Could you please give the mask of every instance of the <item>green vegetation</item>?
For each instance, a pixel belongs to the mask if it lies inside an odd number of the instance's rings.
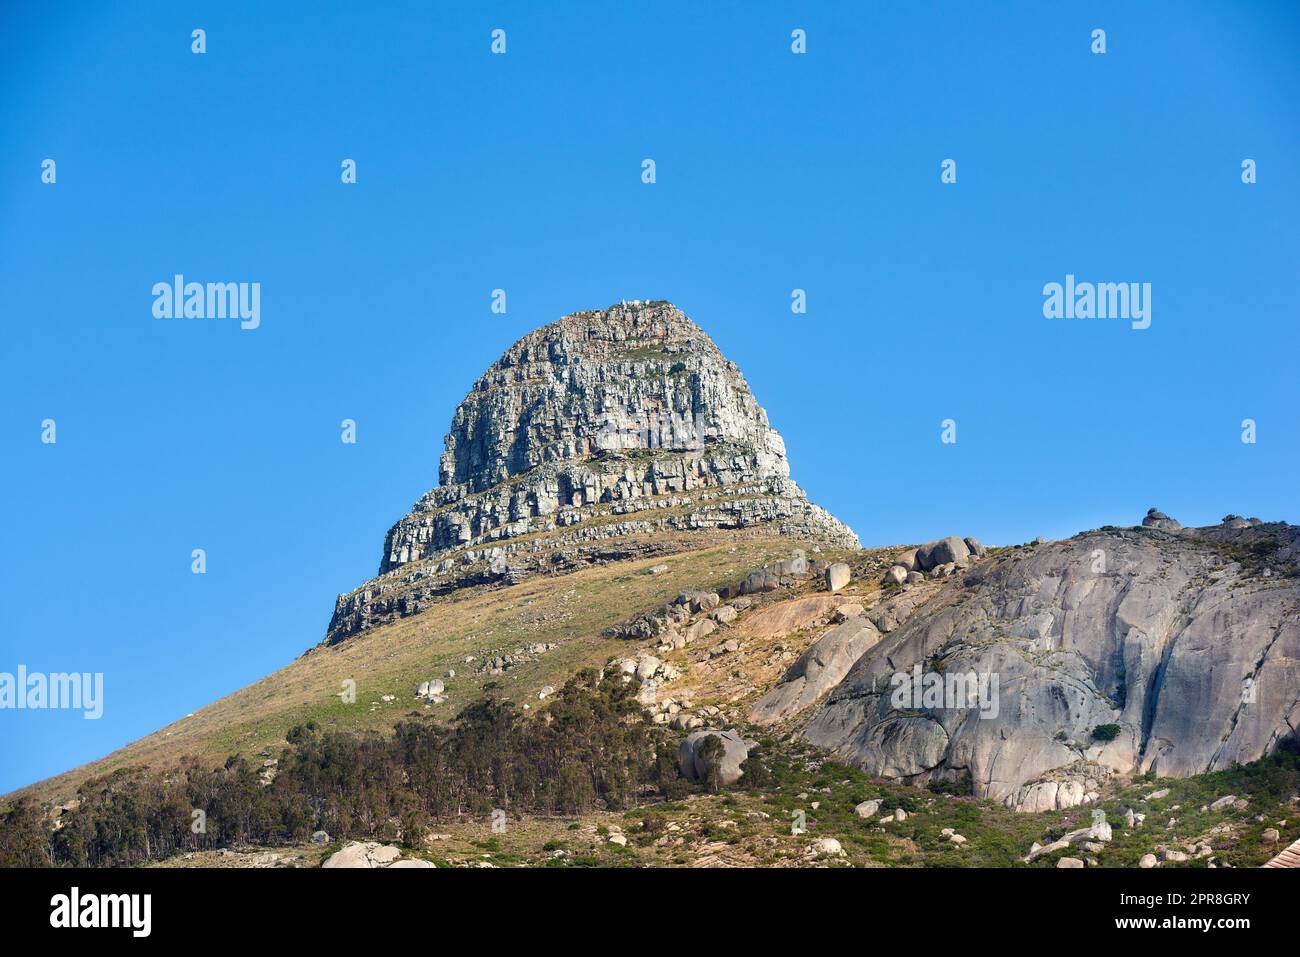
[[[1120,734],[1122,729],[1118,724],[1112,723],[1098,725],[1091,730],[1091,736],[1095,741],[1107,742],[1115,740]]]
[[[291,729],[273,781],[263,787],[258,770],[241,756],[232,756],[221,768],[207,769],[191,758],[170,774],[158,776],[141,769],[124,769],[82,785],[78,806],[60,818],[60,826],[51,832],[29,802],[21,800],[0,819],[0,866],[120,866],[162,859],[185,850],[304,841],[318,828],[336,837],[394,840],[417,846],[430,824],[500,808],[508,812],[577,815],[601,807],[627,807],[663,772],[651,755],[669,750],[662,729],[650,723],[634,696],[639,685],[585,670],[573,677],[551,703],[544,720],[532,720],[507,703],[488,698],[466,709],[451,727],[422,718],[398,724],[392,738],[373,733],[324,732],[306,725]],[[499,851],[494,838],[480,846]]]

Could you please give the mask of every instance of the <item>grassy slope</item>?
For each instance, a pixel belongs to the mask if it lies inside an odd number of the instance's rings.
[[[436,601],[430,610],[327,649],[318,649],[246,688],[101,760],[26,789],[40,800],[66,799],[81,781],[126,765],[171,766],[185,753],[218,763],[233,753],[277,752],[289,727],[309,719],[331,728],[384,729],[419,707],[413,690],[422,681],[456,669],[457,678],[446,680],[450,700],[432,711],[443,718],[479,697],[484,682],[496,681],[506,696],[533,702],[546,683],[557,687],[576,670],[647,645],[602,637],[602,630],[687,590],[734,582],[753,568],[789,554],[794,542],[720,535],[700,550],[664,558],[621,563],[506,588],[454,594]],[[505,834],[493,834],[486,819],[453,823],[417,854],[441,864],[491,863],[498,866],[742,865],[797,866],[815,863],[807,851],[817,837],[838,838],[847,853],[842,862],[863,866],[1015,866],[1034,840],[1042,844],[1090,821],[1091,807],[1027,816],[985,801],[932,793],[863,775],[786,740],[772,745],[774,781],[760,790],[735,789],[719,795],[696,794],[679,802],[652,802],[625,813],[597,813],[578,818],[512,818]],[[1136,781],[1105,797],[1100,805],[1115,829],[1115,839],[1096,859],[1103,866],[1135,866],[1139,857],[1164,843],[1185,851],[1188,841],[1207,840],[1220,863],[1255,866],[1300,835],[1300,772],[1262,761],[1246,768],[1184,780]],[[731,683],[764,685],[781,668],[770,655],[775,645],[802,645],[812,634],[749,642],[748,666],[742,672],[682,663],[700,702],[728,700]],[[538,642],[560,646],[495,678],[472,670],[485,658]],[[852,808],[869,797],[909,810],[907,821],[882,825],[858,820]],[[299,847],[283,851],[279,865],[312,866],[333,848]],[[174,865],[252,863],[242,855],[207,853],[174,859]],[[1229,792],[1250,799],[1247,810],[1201,811],[1201,807]],[[1122,826],[1125,806],[1148,813],[1144,826],[1127,833]],[[345,705],[336,695],[344,678],[357,681],[357,704]],[[1061,856],[1089,856],[1074,848],[1044,857],[1034,866],[1052,867]],[[807,834],[791,834],[791,815],[798,809],[806,814]],[[1265,827],[1278,827],[1283,837],[1276,847],[1261,843]],[[954,827],[969,843],[958,849],[939,834]],[[1143,795],[1169,786],[1170,796],[1147,802]],[[628,836],[627,848],[607,841],[616,829]],[[643,828],[646,815],[661,819],[661,832]],[[668,564],[663,575],[648,575],[650,565]],[[1204,867],[1205,860],[1194,860],[1174,866]]]
[[[334,729],[386,729],[421,705],[414,697],[415,687],[428,678],[443,677],[448,689],[448,703],[432,707],[433,715],[446,718],[477,698],[484,682],[495,679],[505,697],[535,702],[539,690],[548,683],[558,688],[573,671],[631,651],[628,642],[602,637],[603,629],[665,602],[684,590],[735,582],[753,568],[789,555],[794,543],[787,539],[722,534],[700,539],[706,547],[679,555],[592,568],[555,578],[536,578],[508,588],[455,593],[434,601],[426,612],[362,634],[332,648],[318,648],[266,677],[103,758],[22,790],[39,801],[67,800],[82,781],[130,765],[168,769],[187,753],[218,764],[236,752],[253,755],[267,748],[277,752],[289,727],[310,720]],[[485,658],[543,641],[560,646],[495,678],[473,672]],[[356,681],[356,704],[345,704],[338,696],[344,678]],[[648,575],[648,567],[667,563],[668,573]],[[463,659],[472,654],[479,660],[468,666]],[[382,695],[395,695],[393,702],[380,702]],[[456,670],[456,678],[444,678],[449,668]]]
[[[778,744],[772,783],[760,789],[734,788],[717,795],[695,794],[678,801],[649,803],[625,812],[598,812],[576,818],[510,817],[503,833],[494,833],[486,816],[444,824],[424,847],[402,852],[444,866],[547,867],[706,866],[1017,867],[1033,842],[1043,843],[1090,823],[1093,807],[1040,814],[1020,814],[994,803],[919,790],[894,782],[868,778],[857,769],[822,760],[813,750]],[[1217,866],[1256,867],[1300,835],[1300,810],[1294,798],[1300,779],[1296,758],[1287,758],[1185,780],[1134,781],[1098,804],[1114,828],[1114,840],[1094,855],[1076,847],[1044,856],[1030,866],[1053,869],[1062,856],[1089,858],[1099,867],[1135,867],[1139,858],[1162,844],[1185,851],[1193,838],[1208,840]],[[342,845],[208,852],[177,856],[162,866],[316,866]],[[906,821],[883,824],[858,819],[854,807],[866,799],[883,799],[882,812],[901,806],[909,812]],[[842,858],[818,858],[809,853],[815,840],[825,837],[837,838],[846,853]],[[1249,808],[1211,811],[1200,808],[1229,792],[1249,799]],[[1129,832],[1124,829],[1123,809],[1130,806],[1149,815],[1144,823]],[[1268,846],[1260,839],[1265,828],[1280,825],[1281,841]],[[1162,867],[1205,868],[1208,859],[1193,858],[1183,863],[1167,862]],[[953,844],[941,832],[951,827],[968,840],[964,848]],[[806,833],[792,834],[793,812],[803,811]],[[1171,794],[1148,802],[1144,796],[1166,786]],[[622,832],[628,845],[609,842],[610,835]],[[1173,830],[1165,828],[1170,817],[1180,822]],[[280,857],[273,865],[264,862],[271,853]]]

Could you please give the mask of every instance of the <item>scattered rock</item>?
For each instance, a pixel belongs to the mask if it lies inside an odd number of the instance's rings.
[[[851,581],[851,572],[849,566],[844,563],[835,563],[827,567],[825,574],[825,589],[833,592],[837,592],[846,586]]]
[[[895,565],[887,570],[883,580],[886,585],[892,584],[897,585],[902,585],[907,581],[909,570],[899,565]]]
[[[859,818],[868,819],[874,818],[878,814],[882,801],[877,799],[862,802],[855,807],[855,813]]]
[[[814,842],[809,851],[810,855],[816,857],[844,857],[846,855],[839,841],[833,838],[821,838]]]
[[[738,616],[736,609],[731,605],[722,605],[712,612],[710,617],[718,623],[722,625],[728,625],[735,621]]]

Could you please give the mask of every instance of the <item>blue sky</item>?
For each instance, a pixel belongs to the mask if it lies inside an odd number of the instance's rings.
[[[1229,511],[1297,522],[1300,149],[1300,13],[1289,3],[937,4],[5,4],[0,13],[0,265],[5,319],[0,418],[5,525],[0,550],[0,670],[105,672],[105,716],[0,710],[0,792],[95,758],[268,673],[321,639],[335,597],[376,572],[384,532],[435,480],[444,429],[473,379],[519,336],[566,313],[632,298],[669,298],[701,324],[742,370],[788,444],[796,480],[871,545],[919,541],[956,531],[999,544],[1136,521],[1154,504],[1188,524],[1210,524]],[[153,320],[151,286],[172,276],[262,283],[261,326]],[[1152,283],[1152,328],[1042,317],[1042,286],[1065,278]],[[508,315],[489,312],[492,289],[507,289]],[[790,313],[791,289],[807,289],[808,314]],[[359,423],[355,447],[339,442],[341,419]],[[207,575],[189,573],[193,548],[207,549]],[[340,184],[342,159],[358,161],[358,184]],[[507,54],[491,55],[489,33],[507,30]],[[57,445],[39,442],[44,418],[57,420]],[[807,30],[807,54],[790,53],[792,29]],[[940,443],[942,419],[957,420],[957,444]],[[940,184],[943,159],[957,160],[958,183]],[[1090,31],[1106,29],[1107,53],[1090,53]],[[1257,444],[1240,442],[1243,418],[1258,422]],[[57,183],[41,184],[42,159],[57,160]],[[1242,159],[1258,162],[1258,183],[1241,183]],[[645,157],[657,161],[657,183],[639,181]],[[207,30],[207,53],[190,52],[195,27]]]

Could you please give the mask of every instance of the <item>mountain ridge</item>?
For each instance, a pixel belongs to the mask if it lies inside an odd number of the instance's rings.
[[[785,446],[739,370],[696,324],[669,302],[632,300],[601,310],[577,311],[521,337],[477,379],[453,415],[439,463],[439,483],[386,533],[378,576],[338,598],[324,641],[330,645],[382,622],[416,613],[432,596],[464,587],[510,583],[608,560],[656,554],[655,548],[633,543],[637,535],[656,534],[683,546],[700,530],[772,527],[778,534],[845,547],[860,545],[854,531],[811,502],[791,477]]]

